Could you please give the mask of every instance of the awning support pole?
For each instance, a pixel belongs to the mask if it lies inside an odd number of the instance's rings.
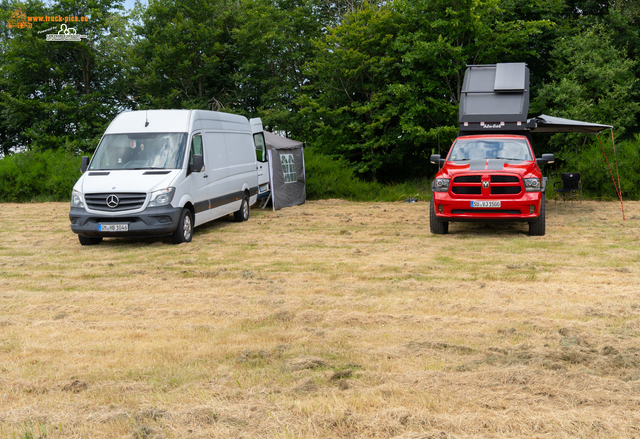
[[[611,176],[614,187],[621,203],[623,221],[626,221],[625,217],[623,201],[621,194],[621,190],[619,177],[619,173],[617,167],[617,157],[615,151],[615,145],[613,135],[613,129],[611,129],[613,147],[616,166],[618,177],[618,183],[617,185],[611,169],[601,138],[598,132],[597,136],[600,142],[601,148]]]

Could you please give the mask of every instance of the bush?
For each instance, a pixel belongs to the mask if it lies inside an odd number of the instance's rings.
[[[565,166],[562,167],[569,172],[580,172],[584,197],[591,198],[618,199],[614,185],[600,143],[597,139],[584,146],[580,154],[564,157]],[[616,184],[618,184],[618,176],[616,170],[616,158],[623,198],[636,200],[640,199],[640,134],[636,134],[635,139],[616,143],[616,153],[614,157],[611,139],[602,134],[603,144]],[[559,177],[554,180],[559,181]]]
[[[71,155],[63,151],[44,151],[40,152],[28,151],[7,156],[0,160],[0,202],[56,201],[64,201],[69,200],[73,186],[81,174],[80,169],[80,158]]]
[[[421,180],[399,184],[383,185],[376,182],[367,182],[360,179],[356,176],[354,170],[350,168],[343,162],[317,152],[312,148],[305,148],[306,189],[308,199],[319,199],[338,198],[353,201],[396,201],[408,198],[416,198],[422,200],[430,199],[430,180]]]

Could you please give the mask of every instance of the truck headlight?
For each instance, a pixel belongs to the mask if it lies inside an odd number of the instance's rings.
[[[529,192],[540,191],[541,189],[540,183],[540,179],[536,178],[526,178],[528,179],[524,179],[525,192]]]
[[[82,193],[76,190],[72,190],[71,201],[71,207],[84,208],[84,205],[82,197]]]
[[[448,192],[449,185],[450,179],[436,178],[434,181],[434,191],[437,192]]]
[[[175,187],[168,187],[170,188],[165,188],[152,192],[151,196],[151,200],[148,207],[154,207],[165,206],[170,204],[173,198],[175,191]]]

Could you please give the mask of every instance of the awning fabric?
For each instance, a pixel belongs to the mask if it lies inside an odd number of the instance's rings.
[[[552,133],[575,133],[596,134],[603,130],[613,128],[612,126],[585,122],[543,115],[527,120],[527,128],[529,128],[531,132]]]
[[[274,134],[270,132],[264,131],[265,142],[268,150],[279,149],[298,149],[303,147],[304,143],[293,139],[287,138]]]

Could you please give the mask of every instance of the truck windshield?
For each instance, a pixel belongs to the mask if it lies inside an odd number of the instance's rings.
[[[136,134],[113,134],[105,135],[97,149],[90,166],[90,170],[145,169],[177,169],[181,168],[186,137],[186,133],[150,133]]]
[[[449,158],[450,161],[461,161],[476,160],[497,159],[527,161],[533,160],[530,148],[525,139],[501,139],[497,138],[491,139],[479,139],[457,139],[452,148]]]

